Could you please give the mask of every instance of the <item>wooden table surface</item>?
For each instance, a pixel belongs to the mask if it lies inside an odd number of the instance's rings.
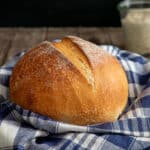
[[[48,28],[0,28],[0,65],[4,64],[7,60],[9,60],[12,56],[18,52],[23,50],[28,49],[45,40],[51,41],[51,40],[62,37],[69,34],[70,35],[76,35],[93,42],[97,44],[111,44],[121,47],[119,48],[124,48],[124,42],[122,30],[121,28],[107,28],[89,27],[91,28],[85,27],[78,27],[72,28],[74,27],[58,28],[54,28],[50,27]]]
[[[115,45],[119,47],[124,49],[125,47],[123,32],[121,28],[107,28],[89,27],[91,28],[83,27],[78,27],[72,28],[74,27],[58,28],[54,28],[51,27],[47,28],[0,28],[0,65],[4,64],[7,60],[9,60],[12,56],[18,52],[23,50],[28,49],[45,40],[51,41],[57,38],[60,38],[66,35],[75,35],[95,43],[98,44],[108,44]]]

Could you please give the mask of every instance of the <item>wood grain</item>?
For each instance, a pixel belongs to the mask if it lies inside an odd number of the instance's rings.
[[[16,29],[12,29],[15,30],[15,36],[13,37],[11,46],[7,54],[7,57],[5,58],[6,62],[8,60],[14,55],[18,52],[23,50],[28,49],[41,42],[45,39],[46,32],[46,28],[41,28],[40,30],[35,28],[34,29],[26,28],[28,29],[22,28],[18,28]]]
[[[103,29],[106,36],[107,35],[108,35],[110,44],[112,44],[119,47],[124,49],[125,47],[124,37],[123,32],[121,28],[114,28],[116,29],[112,28],[105,28]]]
[[[13,30],[2,28],[0,28],[0,65],[4,63],[5,61],[6,56],[7,58],[7,54],[11,46],[13,38],[15,35],[15,31]]]
[[[108,37],[107,34],[104,33],[104,29],[102,28],[91,28],[89,31],[89,28],[82,28],[84,29],[80,28],[78,29],[79,31],[79,36],[85,39],[95,43],[99,45],[100,44],[109,44],[110,42]]]
[[[69,27],[66,27],[62,28],[48,28],[47,35],[47,36],[46,40],[51,41],[55,39],[58,39],[64,37],[66,35],[74,35],[78,36],[78,28]]]
[[[64,28],[59,27],[59,28],[50,27],[46,28],[47,27],[43,28],[0,28],[0,65],[1,65],[11,58],[12,56],[18,52],[23,50],[28,49],[45,40],[51,41],[55,39],[61,38],[66,35],[73,35],[78,36],[85,39],[100,45],[101,44],[111,44],[119,46],[120,48],[124,48],[124,42],[122,30],[121,28],[108,28],[88,27],[62,27]]]

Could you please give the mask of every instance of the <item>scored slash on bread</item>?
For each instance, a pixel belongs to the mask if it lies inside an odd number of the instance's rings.
[[[63,41],[60,42],[54,42],[53,45],[56,49],[62,53],[68,60],[71,63],[76,67],[83,76],[87,79],[88,83],[92,85],[93,86],[94,86],[94,82],[93,69],[91,68],[91,64],[87,56],[84,51],[84,50],[81,49],[74,41],[74,40],[71,40],[70,37],[68,39],[67,37],[61,40]],[[73,37],[71,38],[73,39]]]

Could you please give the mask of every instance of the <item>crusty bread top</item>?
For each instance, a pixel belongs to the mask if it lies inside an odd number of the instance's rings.
[[[86,41],[78,37],[74,36],[66,36],[68,37],[64,37],[61,41],[55,42],[53,44],[54,47],[67,58],[69,62],[73,64],[79,71],[87,80],[89,84],[91,84],[94,88],[95,82],[94,71],[97,66],[97,65],[101,65],[101,68],[103,63],[106,63],[107,59],[109,59],[109,54],[107,53],[98,46],[88,41]],[[108,55],[107,57],[105,56]],[[111,55],[110,57],[112,57]]]
[[[86,41],[78,37],[74,36],[67,36],[68,38],[72,40],[73,44],[74,43],[79,47],[80,51],[82,51],[86,57],[87,57],[89,62],[92,67],[94,67],[100,64],[101,62],[101,64],[105,62],[103,61],[107,59],[108,58],[104,56],[109,55],[108,53],[103,50],[98,46],[95,44],[88,41]],[[102,59],[99,59],[100,58]]]
[[[68,38],[65,38],[60,42],[53,43],[54,47],[59,51],[67,58],[69,62],[73,64],[81,73],[87,80],[89,84],[93,85],[94,84],[94,80],[93,71],[90,66],[89,61],[87,57],[80,48],[79,49],[77,44],[76,46],[76,44],[72,42],[72,40]]]

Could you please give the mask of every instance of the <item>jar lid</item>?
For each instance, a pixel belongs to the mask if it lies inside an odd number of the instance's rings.
[[[118,4],[119,9],[121,9],[125,7],[128,8],[150,8],[150,1],[148,0],[125,0],[121,2]]]

